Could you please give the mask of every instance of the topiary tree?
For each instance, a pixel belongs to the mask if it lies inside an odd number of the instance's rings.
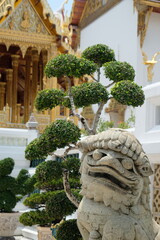
[[[11,176],[9,176],[11,173],[14,167],[14,160],[11,158],[6,158],[2,160],[0,160],[0,212],[12,212],[12,211],[20,197],[20,195],[23,196],[33,191],[34,187],[34,181],[35,183],[33,176],[32,179],[29,175],[27,170],[23,169],[19,172],[19,175],[15,178]],[[16,196],[19,195],[18,197]]]
[[[39,110],[51,109],[59,105],[62,105],[71,109],[72,115],[78,118],[88,135],[93,135],[97,133],[97,128],[101,113],[105,104],[112,98],[115,98],[119,103],[134,107],[141,106],[144,102],[145,99],[143,91],[141,87],[134,83],[135,72],[133,68],[129,63],[125,62],[116,61],[114,51],[104,44],[98,44],[88,48],[82,53],[82,57],[78,58],[70,54],[61,54],[48,62],[45,68],[45,73],[48,78],[53,77],[64,78],[68,83],[68,89],[65,93],[61,90],[53,89],[50,90],[46,89],[39,92],[35,100],[35,107]],[[80,138],[81,134],[79,128],[72,122],[68,120],[57,120],[49,126],[39,138],[32,141],[27,147],[25,153],[27,159],[31,160],[33,159],[46,158],[48,154],[53,154],[54,151],[59,148],[66,147],[62,157],[65,162],[68,153],[72,148],[76,147],[76,143]],[[92,104],[98,104],[97,113],[96,111],[92,126],[90,127],[86,119],[76,110],[79,108],[88,106]],[[63,170],[64,188],[69,198],[75,205],[77,204],[70,191],[68,179],[68,172]],[[73,86],[73,78],[78,78],[86,75],[90,75],[93,80],[77,86]],[[105,77],[111,82],[107,85],[101,85],[101,68],[103,68]],[[50,179],[50,184],[56,181]],[[43,182],[43,186],[47,183]]]
[[[25,225],[30,226],[37,224],[41,226],[51,226],[51,224],[57,225],[63,219],[67,216],[75,212],[80,201],[81,197],[79,194],[80,185],[79,176],[80,176],[79,171],[80,163],[79,159],[71,157],[67,157],[66,161],[54,161],[50,160],[42,163],[37,166],[35,176],[36,182],[35,187],[44,191],[38,193],[34,193],[25,199],[24,204],[34,210],[27,212],[23,213],[20,217],[20,222]],[[71,188],[69,197],[75,198],[74,204],[70,201],[66,194],[64,190],[62,177],[64,168],[69,172],[70,176],[69,183]]]

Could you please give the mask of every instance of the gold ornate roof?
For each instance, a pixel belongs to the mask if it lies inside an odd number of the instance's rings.
[[[61,13],[54,13],[48,3],[47,0],[42,0],[38,1],[34,0],[28,0],[28,3],[30,3],[43,22],[43,24],[51,35],[56,35],[57,37],[57,41],[59,41],[59,48],[61,48],[60,52],[69,51],[71,54],[73,51],[70,44],[71,40],[72,30],[69,30],[68,25],[69,27],[69,19],[67,16],[63,18]],[[6,20],[23,1],[24,0],[0,0],[0,28],[2,28],[2,26]],[[61,41],[58,40],[61,39]]]

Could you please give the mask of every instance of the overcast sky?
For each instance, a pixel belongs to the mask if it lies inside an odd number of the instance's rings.
[[[53,11],[59,10],[61,6],[64,1],[65,0],[47,0]],[[74,0],[68,0],[68,2],[69,3],[65,4],[65,11],[67,11],[67,14],[69,17],[71,9],[73,1]]]

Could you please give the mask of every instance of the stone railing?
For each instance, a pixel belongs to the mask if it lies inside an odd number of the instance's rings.
[[[0,123],[5,123],[10,122],[10,109],[8,105],[5,107],[4,108],[4,109],[0,111]]]
[[[26,129],[26,124],[23,123],[11,123],[10,116],[11,110],[8,105],[7,105],[4,109],[0,111],[0,128],[11,128]],[[51,123],[51,119],[50,115],[47,111],[43,113],[40,113],[35,110],[34,109],[33,114],[35,118],[38,123],[38,129],[41,134],[48,124],[49,125]],[[23,121],[22,117],[18,116],[17,119],[21,119],[21,122]]]

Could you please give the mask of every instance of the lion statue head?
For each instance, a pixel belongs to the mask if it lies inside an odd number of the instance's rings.
[[[142,205],[144,209],[149,209],[149,176],[153,173],[147,156],[143,150],[139,141],[130,133],[122,129],[110,129],[96,135],[86,137],[86,138],[79,142],[79,146],[82,152],[81,165],[81,170],[82,195],[89,199],[99,202],[103,202],[106,206],[110,206],[114,209],[117,210],[121,209],[121,211],[127,214],[130,209],[136,212]]]

